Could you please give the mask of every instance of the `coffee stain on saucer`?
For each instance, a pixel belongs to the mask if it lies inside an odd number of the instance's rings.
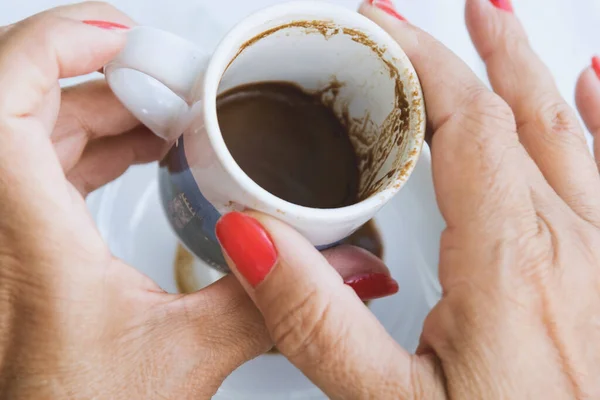
[[[192,293],[196,291],[201,287],[194,273],[194,264],[195,258],[185,247],[179,244],[177,246],[174,264],[174,270],[176,286],[179,293],[186,294]]]

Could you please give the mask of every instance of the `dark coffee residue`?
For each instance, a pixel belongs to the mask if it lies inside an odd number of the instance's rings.
[[[355,152],[346,129],[330,107],[323,103],[321,93],[311,94],[294,84],[286,82],[257,82],[235,87],[219,95],[217,99],[217,113],[222,136],[233,158],[243,171],[261,187],[279,198],[298,205],[323,209],[344,207],[358,202],[359,171]]]

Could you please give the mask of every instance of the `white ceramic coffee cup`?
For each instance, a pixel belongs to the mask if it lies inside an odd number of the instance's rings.
[[[220,215],[234,210],[253,209],[275,216],[293,226],[319,248],[331,246],[349,235],[367,221],[399,191],[409,177],[419,157],[425,133],[425,110],[419,81],[412,65],[399,45],[376,24],[354,11],[322,2],[301,1],[282,4],[262,10],[243,20],[228,33],[211,56],[184,39],[157,29],[141,26],[129,30],[126,47],[105,69],[106,79],[114,92],[127,108],[156,134],[168,140],[178,140],[171,152],[179,167],[164,179],[174,181],[174,189],[164,201],[170,221],[184,243],[198,256],[218,268],[224,268],[218,257],[206,256],[217,243],[213,228]],[[315,209],[292,204],[266,191],[248,177],[231,156],[221,135],[217,118],[216,99],[218,94],[237,85],[262,81],[282,81],[293,82],[308,91],[319,93],[348,125],[353,145],[362,159],[372,159],[360,167],[363,200],[354,205],[335,209]]]

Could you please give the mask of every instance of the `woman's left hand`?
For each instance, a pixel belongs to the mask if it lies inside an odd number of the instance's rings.
[[[234,276],[230,276],[201,291],[190,295],[165,294],[156,284],[120,260],[112,257],[89,215],[84,199],[86,194],[120,175],[132,164],[156,160],[167,150],[168,144],[154,136],[120,105],[103,80],[61,90],[58,80],[97,71],[122,49],[126,37],[118,24],[132,27],[133,21],[108,4],[91,2],[54,9],[0,29],[0,366],[0,398],[202,399],[211,397],[223,381],[240,364],[268,350],[273,344],[264,326],[263,319]],[[379,260],[349,247],[327,253],[334,264],[345,265],[344,277],[367,271],[390,274]]]

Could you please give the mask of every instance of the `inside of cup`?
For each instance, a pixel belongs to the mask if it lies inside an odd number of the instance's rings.
[[[320,97],[325,104],[329,105],[346,128],[357,156],[360,176],[359,185],[359,199],[363,200],[386,189],[398,188],[407,178],[414,165],[414,157],[418,152],[411,134],[417,123],[411,103],[411,93],[406,89],[409,79],[415,79],[402,70],[402,63],[397,54],[391,54],[361,29],[340,25],[327,20],[292,20],[285,21],[271,21],[266,25],[254,28],[257,32],[237,49],[223,75],[218,88],[218,94],[239,85],[268,81],[291,82]]]

